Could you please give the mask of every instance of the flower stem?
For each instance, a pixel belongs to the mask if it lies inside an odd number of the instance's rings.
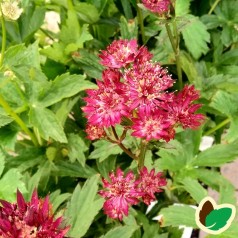
[[[230,118],[228,118],[226,119],[213,128],[209,130],[207,132],[206,131],[204,135],[207,136],[211,134],[224,126],[230,122]]]
[[[117,141],[119,140],[119,138],[116,131],[114,126],[111,126],[112,130],[114,136]]]
[[[138,20],[139,22],[141,35],[142,39],[142,43],[144,44],[146,43],[145,34],[143,19],[142,11],[138,5],[140,2],[140,0],[137,0],[137,10]]]
[[[183,85],[182,76],[182,71],[180,59],[179,39],[179,37],[176,22],[173,22],[173,26],[175,34],[175,39],[172,33],[171,29],[168,23],[165,24],[166,30],[172,47],[175,54],[176,63],[177,73],[179,84],[179,89],[182,89]]]
[[[2,15],[1,18],[2,34],[2,44],[1,51],[0,64],[0,68],[2,67],[3,63],[3,61],[5,53],[6,47],[6,28],[5,21],[1,8],[0,10]]]
[[[145,141],[141,140],[140,149],[139,159],[138,164],[138,170],[141,170],[144,166],[145,156],[147,147],[147,143]]]
[[[69,10],[74,10],[74,8],[72,0],[67,0],[68,11]]]
[[[218,4],[221,0],[216,0],[211,7],[208,13],[209,16],[214,10]]]
[[[137,160],[139,159],[128,149],[122,144],[124,143],[118,143],[119,147],[129,156],[130,156],[132,159]]]
[[[30,131],[22,120],[11,108],[7,102],[2,96],[1,94],[0,96],[0,104],[4,109],[15,121],[21,128],[25,133],[29,135],[31,139],[35,146],[38,146],[38,142],[34,134]]]
[[[121,149],[129,156],[133,159],[135,160],[139,160],[138,159],[135,154],[134,154],[128,149],[124,146],[122,142],[119,138],[116,131],[114,126],[110,127],[112,128],[112,131],[114,136],[116,140],[116,142]]]

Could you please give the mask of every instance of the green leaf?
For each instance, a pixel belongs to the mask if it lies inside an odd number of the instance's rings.
[[[208,195],[207,190],[205,190],[201,184],[196,180],[189,177],[185,177],[181,182],[184,186],[185,190],[189,192],[189,193],[196,202],[199,203],[202,199]]]
[[[127,19],[132,19],[133,17],[132,9],[130,3],[130,1],[126,0],[121,0],[121,2],[123,9],[125,15]]]
[[[84,152],[86,152],[88,150],[88,146],[85,141],[83,136],[78,134],[74,134],[72,133],[68,135],[68,146],[69,152],[68,156],[69,156],[71,162],[75,162],[75,160],[79,160],[78,161],[83,167],[85,164],[86,158]]]
[[[187,23],[181,30],[185,43],[185,44],[189,51],[195,59],[198,59],[202,54],[206,54],[207,53],[209,49],[207,45],[210,41],[210,35],[207,30],[205,25],[198,18],[191,15],[187,15],[186,18]]]
[[[64,44],[66,46],[64,50],[65,54],[67,55],[72,52],[77,50],[78,48],[82,48],[84,43],[85,42],[94,38],[92,36],[89,32],[88,28],[89,24],[84,24],[82,28],[80,26],[77,17],[76,12],[72,10],[68,10],[68,17],[66,21],[66,23],[62,28],[60,34],[60,39]]]
[[[237,134],[238,128],[238,117],[233,117],[232,119],[231,117],[230,127],[227,132],[227,133],[224,138],[228,143],[231,143],[238,139],[238,132]]]
[[[72,57],[79,65],[85,72],[87,75],[93,78],[100,79],[102,74],[103,68],[103,67],[99,62],[99,57],[92,53],[87,50],[83,49],[79,49],[78,53],[73,54]]]
[[[10,105],[12,110],[16,111],[16,110],[24,108],[25,104],[24,96],[19,87],[16,81],[18,81],[16,78],[12,79],[11,78],[7,78],[7,80],[0,72],[0,93],[6,102],[7,101],[9,105]],[[3,110],[3,109],[0,105],[0,111],[2,112]],[[6,113],[4,113],[2,114],[6,115]]]
[[[232,204],[236,206],[237,199],[236,198],[236,190],[233,184],[232,185],[229,181],[223,180],[226,181],[220,184],[219,185],[219,194],[220,192],[219,201],[218,199],[219,204],[227,203]]]
[[[71,200],[68,205],[65,215],[70,220],[71,228],[68,235],[73,237],[78,238],[82,237],[87,231],[94,219],[94,218],[102,207],[103,202],[103,198],[97,198],[99,176],[95,175],[86,181],[82,189],[79,184],[75,189],[72,196]]]
[[[127,226],[122,226],[114,228],[106,233],[105,235],[100,237],[101,238],[119,238],[123,237],[124,238],[128,238],[132,237],[132,235],[138,228],[138,226],[133,226],[125,225]]]
[[[237,79],[235,82],[235,79],[236,75],[237,77],[238,65],[228,65],[224,66],[219,66],[218,69],[218,73],[223,73],[225,75],[229,75],[233,77],[235,77],[233,78],[234,79],[230,78],[231,81],[234,81],[234,83],[237,83]],[[236,86],[236,93],[237,91],[237,84]]]
[[[223,22],[218,16],[214,15],[204,15],[201,17],[201,21],[207,26],[207,29],[213,29],[219,27]]]
[[[38,42],[36,41],[35,43],[31,44],[27,47],[26,48],[24,44],[16,45],[12,46],[8,48],[5,54],[4,61],[5,64],[9,65],[10,69],[13,66],[17,66],[22,64],[37,68],[40,68],[40,59]]]
[[[89,24],[84,24],[82,28],[81,33],[78,39],[77,40],[77,47],[79,48],[83,48],[83,44],[87,41],[89,41],[93,39],[93,37],[89,32]]]
[[[154,54],[154,56],[153,60],[161,62],[163,64],[170,64],[175,61],[175,55],[173,49],[169,40],[168,39],[167,41],[168,37],[165,27],[161,30],[160,35],[155,37],[157,40],[155,48],[150,52]],[[156,28],[153,30],[157,33],[159,29],[158,26],[153,26],[156,24],[152,24],[151,29]]]
[[[54,166],[54,165],[51,161],[47,160],[42,160],[40,164],[39,165],[37,173],[39,174],[39,178],[37,188],[38,186],[39,190],[43,190],[42,191],[46,190],[47,186],[49,182],[52,170],[52,169]]]
[[[1,147],[0,148],[0,176],[1,176],[5,166],[4,167],[5,163],[5,155]]]
[[[102,177],[107,178],[108,178],[109,171],[110,172],[114,170],[115,170],[116,166],[116,155],[112,155],[110,156],[106,159],[101,162],[98,161],[100,160],[96,160],[97,166],[98,169]]]
[[[101,162],[106,159],[111,155],[115,155],[123,153],[122,152],[122,151],[118,145],[114,144],[111,143],[103,140],[99,140],[99,141],[93,143],[93,144],[95,148],[92,152],[89,157],[91,159],[99,159],[100,163]]]
[[[238,38],[237,34],[236,25],[238,22],[238,17],[237,12],[236,10],[238,6],[238,2],[235,0],[224,0],[226,1],[221,1],[218,5],[214,10],[215,13],[221,22],[222,23],[218,26],[223,26],[221,39],[223,43],[226,47],[230,46],[231,44],[237,42]]]
[[[185,150],[186,150],[185,154],[187,154],[187,162],[191,162],[190,161],[195,153],[196,155],[199,151],[200,146],[202,138],[202,128],[194,130],[190,129],[188,129],[177,133],[177,139],[182,145],[184,149]]]
[[[215,145],[198,154],[198,155],[194,161],[193,164],[195,166],[217,166],[217,167],[228,162],[234,161],[238,154],[237,145],[238,144],[232,143],[234,144],[223,144]]]
[[[238,63],[238,49],[232,49],[225,53],[220,56],[219,64],[224,65],[237,65]]]
[[[182,16],[187,14],[188,12],[189,14],[190,1],[192,0],[176,0],[175,5],[175,13],[176,17]]]
[[[5,115],[1,115],[0,113],[0,128],[12,122],[14,120],[10,117]]]
[[[31,194],[33,193],[34,189],[38,187],[39,185],[42,174],[44,171],[41,169],[39,169],[35,174],[31,175],[30,175],[26,173],[24,174],[25,176],[24,180],[28,191],[29,192],[26,196],[26,199],[29,200],[31,199]]]
[[[99,19],[99,13],[97,9],[94,5],[84,2],[79,2],[81,3],[76,3],[76,5],[74,7],[75,11],[76,10],[78,18],[83,21],[87,23],[92,24],[98,21]]]
[[[14,129],[17,129],[12,126],[10,126],[6,126],[2,128],[0,128],[0,144],[3,148],[7,150],[12,150],[13,152],[15,148],[15,144],[17,139],[17,135],[18,131]]]
[[[69,58],[64,54],[65,46],[62,42],[54,42],[52,46],[41,49],[40,53],[41,52],[44,55],[55,61],[63,64],[67,64]]]
[[[219,191],[220,187],[224,186],[225,187],[230,187],[231,185],[231,183],[226,179],[222,176],[220,172],[214,171],[210,169],[199,169],[201,168],[194,170],[192,175],[196,178],[203,182],[203,183],[207,185],[213,189],[217,191]],[[223,198],[225,197],[222,194]],[[230,197],[228,200],[230,201]],[[222,201],[224,201],[223,199]]]
[[[14,168],[18,168],[19,171],[22,172],[26,171],[27,169],[31,169],[40,164],[41,161],[46,158],[44,157],[45,152],[42,148],[32,147],[25,147],[22,149],[18,149],[17,153],[19,154],[16,156],[8,156],[6,161],[7,167]]]
[[[68,118],[68,116],[72,110],[72,109],[74,106],[78,101],[81,96],[80,95],[64,99],[58,103],[54,105],[53,111],[55,112],[57,118],[62,126],[65,126],[65,124]]]
[[[49,140],[49,138],[51,138],[57,141],[64,143],[68,142],[63,129],[63,128],[58,121],[54,113],[50,110],[45,108],[37,107],[32,107],[30,110],[29,117],[30,121],[34,127],[38,129],[40,134],[45,140]]]
[[[54,80],[49,87],[49,88],[39,100],[39,104],[44,107],[47,107],[60,101],[64,98],[67,98],[72,96],[83,90],[91,88],[96,88],[96,85],[92,83],[89,81],[85,80],[85,76],[81,75],[70,75],[66,73],[55,78]]]
[[[55,168],[53,168],[54,175],[57,176],[65,177],[66,176],[73,177],[88,178],[96,174],[97,172],[92,168],[87,165],[84,166],[84,167],[79,163],[78,162],[72,163],[72,164],[67,161],[60,161],[55,164]]]
[[[4,174],[0,181],[0,195],[1,199],[6,200],[10,202],[12,202],[16,200],[16,192],[18,188],[22,193],[25,193],[27,191],[25,185],[21,180],[22,179],[22,175],[20,173],[17,169],[10,169]]]
[[[237,95],[228,93],[224,91],[220,90],[218,90],[214,96],[213,95],[212,101],[210,104],[210,106],[214,108],[224,114],[228,116],[232,116],[232,115],[236,116],[238,111],[238,99]]]
[[[97,8],[99,12],[99,15],[101,15],[106,7],[109,7],[107,6],[111,3],[110,2],[109,0],[88,0],[88,2],[89,2]]]
[[[186,205],[180,204],[182,205],[173,205],[166,208],[163,208],[160,213],[162,216],[163,214],[163,222],[162,226],[171,226],[176,227],[182,225],[184,225],[190,227],[197,228],[197,226],[195,220],[195,215],[196,209],[193,208],[187,205]]]
[[[225,208],[216,209],[210,212],[207,216],[205,220],[205,224],[208,229],[211,230],[216,231],[224,227],[227,223],[232,214],[232,210],[233,209],[224,207]]]
[[[128,22],[127,19],[123,16],[121,16],[120,21],[120,27],[121,35],[122,39],[137,39],[138,31],[138,26],[137,19],[130,19]]]
[[[60,191],[61,190],[57,190],[55,191],[50,193],[50,202],[52,203],[53,213],[57,212],[56,211],[62,203],[63,203],[72,195],[69,193],[65,193],[61,194]]]
[[[78,38],[79,38],[80,34],[81,28],[79,24],[79,22],[77,18],[76,12],[73,10],[68,10],[67,14],[67,18],[65,24],[64,26],[63,24],[61,31],[60,30],[60,35],[59,39],[66,45],[70,44],[71,43],[76,43]]]
[[[161,170],[167,170],[167,169],[174,172],[177,171],[178,171],[185,167],[186,163],[186,157],[184,147],[177,141],[172,141],[168,144],[172,147],[166,148],[160,148],[159,152],[157,153],[161,158],[155,162],[155,166],[159,168]]]
[[[21,29],[22,40],[25,42],[30,40],[33,35],[40,27],[43,23],[45,15],[45,8],[41,7],[32,7],[32,5],[28,4],[30,5],[26,8],[25,8],[23,13],[20,19]]]
[[[195,67],[195,63],[191,56],[185,52],[183,51],[181,51],[180,57],[181,65],[183,70],[187,76],[190,83],[197,85],[195,86],[200,86],[202,78],[201,77],[198,72],[197,68]]]
[[[80,48],[83,48],[83,45],[85,42],[93,39],[92,35],[89,33],[88,24],[84,24],[82,28],[82,30],[80,36],[77,41],[76,43],[71,43],[66,46],[65,51],[64,51],[66,55],[68,55],[72,52],[76,51]]]
[[[28,101],[29,104],[36,104],[39,96],[49,84],[46,77],[40,69],[26,65],[24,64],[25,65],[15,66],[11,69],[19,79],[24,84],[20,86],[25,89],[23,90],[25,91],[18,89],[18,91],[21,92],[20,97],[26,100],[24,100],[25,105]],[[23,96],[23,92],[24,94],[25,98]]]

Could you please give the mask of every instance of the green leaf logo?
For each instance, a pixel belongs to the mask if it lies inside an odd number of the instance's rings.
[[[199,228],[204,231],[210,234],[219,234],[223,232],[229,228],[231,224],[235,217],[236,211],[235,206],[228,204],[217,205],[215,201],[210,197],[205,197],[200,203],[198,208],[197,209],[195,214],[196,222]]]

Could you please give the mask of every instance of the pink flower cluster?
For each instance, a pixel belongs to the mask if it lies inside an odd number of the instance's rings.
[[[201,124],[204,118],[203,114],[196,114],[196,111],[202,106],[193,102],[199,98],[199,92],[192,86],[185,86],[183,90],[177,94],[173,92],[167,92],[173,85],[174,81],[168,73],[166,69],[159,64],[151,61],[153,56],[145,46],[139,47],[136,40],[116,40],[104,50],[100,53],[101,64],[106,67],[102,75],[102,80],[97,80],[98,89],[87,90],[88,96],[84,99],[87,105],[82,108],[88,120],[88,125],[86,131],[90,140],[98,139],[105,136],[104,129],[121,123],[122,119],[126,117],[132,122],[130,128],[132,131],[132,136],[142,138],[148,141],[154,139],[161,139],[167,141],[174,139],[175,129],[178,125],[184,128],[196,128]]]
[[[142,2],[146,8],[153,12],[160,14],[161,14],[165,13],[169,11],[169,7],[171,3],[170,0],[142,0]]]
[[[162,192],[161,187],[166,185],[166,179],[162,177],[162,173],[160,172],[156,174],[154,169],[149,172],[145,166],[140,172],[139,177],[140,178],[136,178],[132,171],[128,172],[124,177],[124,173],[119,167],[115,173],[109,173],[110,182],[103,178],[103,184],[105,190],[99,191],[99,194],[106,199],[103,207],[105,214],[114,219],[122,220],[124,215],[128,217],[129,206],[138,204],[141,198],[145,204],[149,205],[152,201],[156,200],[155,193]]]
[[[30,202],[26,202],[23,197],[21,193],[17,190],[17,203],[12,204],[4,200],[0,200],[1,205],[0,210],[0,237],[3,238],[64,238],[69,228],[62,225],[62,216],[54,220],[51,210],[51,204],[49,203],[49,199],[48,195],[45,199],[39,199],[36,190],[33,194]]]

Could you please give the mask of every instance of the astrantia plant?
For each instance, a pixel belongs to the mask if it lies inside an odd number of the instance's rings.
[[[99,191],[99,194],[106,199],[103,207],[105,214],[112,218],[122,220],[124,215],[128,216],[128,209],[130,205],[135,205],[139,203],[140,199],[149,206],[151,202],[156,200],[155,193],[163,192],[161,188],[166,185],[166,180],[161,177],[162,173],[155,174],[155,169],[151,170],[149,174],[146,167],[143,167],[140,172],[138,178],[134,175],[132,171],[127,173],[124,179],[124,173],[119,167],[115,173],[109,173],[110,182],[103,178],[103,185],[106,190]]]
[[[113,172],[109,175],[111,183],[103,178],[103,184],[110,191],[100,191],[100,195],[107,199],[104,204],[104,210],[108,217],[122,219],[124,215],[128,215],[128,206],[138,204],[140,197],[148,205],[156,199],[154,193],[160,191],[160,187],[166,185],[166,181],[160,178],[160,172],[156,177],[154,168],[149,174],[147,169],[144,165],[145,152],[149,142],[153,140],[162,140],[168,142],[174,138],[176,127],[181,126],[184,128],[198,128],[204,120],[204,115],[195,113],[202,106],[193,102],[199,98],[199,93],[195,90],[194,86],[185,86],[183,90],[176,94],[167,90],[173,86],[174,81],[165,69],[158,63],[154,63],[152,60],[153,55],[149,52],[145,46],[139,48],[136,40],[116,40],[105,50],[99,56],[103,65],[107,67],[103,72],[102,76],[102,80],[97,80],[98,89],[92,90],[87,90],[88,96],[84,99],[87,104],[82,108],[88,120],[86,132],[89,139],[94,140],[100,138],[119,145],[132,159],[136,160],[139,170],[139,177],[130,172],[123,179],[123,173],[119,168],[114,176]],[[125,147],[123,141],[128,136],[132,136],[141,138],[141,143],[139,155],[134,154],[130,149]],[[119,137],[115,128],[120,123],[124,128],[122,133]],[[123,126],[123,120],[130,121],[129,125]]]
[[[196,111],[202,106],[193,102],[199,98],[199,92],[192,86],[185,86],[183,90],[178,93],[170,92],[167,90],[173,86],[174,81],[165,69],[158,63],[151,62],[153,56],[144,45],[139,49],[135,40],[119,40],[113,42],[108,48],[99,55],[102,64],[108,68],[103,71],[102,80],[97,80],[98,89],[93,89],[87,90],[88,97],[84,98],[86,105],[82,108],[88,120],[88,124],[87,128],[92,128],[92,126],[97,126],[97,131],[105,129],[103,133],[97,133],[98,136],[94,136],[95,131],[87,129],[88,138],[97,139],[101,136],[111,141],[118,139],[114,126],[121,123],[124,120],[130,121],[130,125],[124,126],[124,131],[132,130],[131,136],[142,138],[148,141],[155,139],[160,139],[168,141],[174,138],[175,132],[175,128],[181,125],[184,128],[198,128],[204,120],[203,114],[196,114]],[[107,127],[114,133],[114,138],[110,137],[110,132],[107,134]]]
[[[31,198],[30,202],[25,201],[22,194],[17,190],[17,203],[10,203],[6,201],[2,200],[0,201],[1,205],[0,210],[0,237],[5,238],[63,238],[69,229],[69,226],[62,225],[63,218],[59,216],[56,220],[53,215],[51,206],[48,195],[45,199],[39,199],[36,189]]]
[[[142,0],[142,2],[146,8],[147,8],[151,11],[155,13],[161,14],[165,13],[169,11],[169,9],[171,2],[170,0]]]

